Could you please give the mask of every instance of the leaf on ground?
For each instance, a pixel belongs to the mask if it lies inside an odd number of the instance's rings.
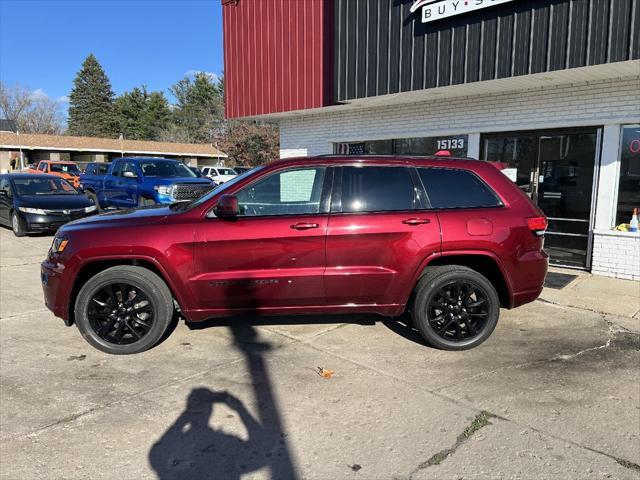
[[[319,375],[326,379],[330,379],[335,373],[335,371],[321,367],[318,367],[317,372]]]

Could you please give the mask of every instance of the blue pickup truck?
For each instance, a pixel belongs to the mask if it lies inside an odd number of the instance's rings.
[[[175,160],[160,158],[134,157],[124,157],[113,160],[104,174],[101,170],[105,164],[94,163],[87,165],[85,173],[80,176],[80,184],[86,195],[102,208],[110,207],[133,208],[159,204],[166,204],[198,198],[215,187],[215,183],[206,178],[198,178],[195,173],[182,163]]]

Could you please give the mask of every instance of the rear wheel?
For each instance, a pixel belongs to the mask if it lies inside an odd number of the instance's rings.
[[[13,212],[11,222],[13,232],[16,237],[22,237],[26,235],[26,230],[27,230],[25,221],[21,218],[19,216],[16,212]]]
[[[479,273],[467,267],[452,265],[453,266],[431,267],[419,282],[416,288],[414,303],[411,312],[414,324],[428,343],[437,348],[448,350],[464,350],[476,347],[482,343],[491,335],[498,321],[500,304],[496,290],[488,279]]]
[[[101,351],[113,354],[130,354],[142,352],[152,347],[160,340],[170,324],[174,310],[172,295],[165,282],[156,274],[144,268],[135,266],[116,266],[102,271],[87,281],[78,294],[75,305],[75,315],[76,323],[83,337],[93,346]]]

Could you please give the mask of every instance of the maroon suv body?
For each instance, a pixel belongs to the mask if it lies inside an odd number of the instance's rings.
[[[415,325],[430,344],[447,349],[471,348],[485,340],[496,325],[499,307],[513,308],[533,300],[540,294],[547,269],[547,256],[542,249],[546,218],[518,188],[491,163],[470,160],[415,157],[326,157],[281,160],[249,171],[192,203],[104,214],[69,224],[59,230],[41,270],[46,305],[69,325],[75,321],[85,338],[95,347],[111,353],[134,353],[152,347],[165,333],[176,304],[187,321],[195,322],[218,316],[245,314],[371,313],[396,317],[409,309]]]

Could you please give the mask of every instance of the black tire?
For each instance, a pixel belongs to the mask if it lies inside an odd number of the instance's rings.
[[[90,191],[86,191],[85,194],[88,199],[92,200],[97,207],[98,208],[98,212],[102,210],[96,194],[94,192]]]
[[[156,205],[156,202],[152,199],[146,197],[140,196],[139,195],[138,202],[138,208],[144,208],[144,207]]]
[[[476,271],[464,266],[452,265],[430,267],[417,284],[411,314],[414,325],[429,344],[439,349],[456,351],[474,348],[484,342],[492,333],[498,322],[500,306],[499,297],[494,287],[488,279]]]
[[[130,354],[139,353],[149,349],[161,340],[173,317],[174,307],[172,294],[163,279],[146,268],[135,266],[115,266],[98,273],[87,281],[78,294],[75,304],[75,321],[82,335],[93,347],[110,354]],[[136,304],[131,303],[131,307],[127,309],[122,288],[126,289],[128,285],[127,301],[133,296],[132,303],[140,294],[145,298],[136,305],[146,302],[145,306],[134,308]],[[106,301],[98,301],[99,295],[110,290],[113,296],[107,294]],[[150,316],[142,318],[143,313],[135,313],[138,308],[143,309]],[[115,314],[108,311],[124,310]],[[133,336],[137,331],[142,337]],[[116,336],[121,337],[118,343]]]
[[[14,211],[11,216],[11,225],[13,233],[17,237],[25,237],[27,229],[26,222]]]

